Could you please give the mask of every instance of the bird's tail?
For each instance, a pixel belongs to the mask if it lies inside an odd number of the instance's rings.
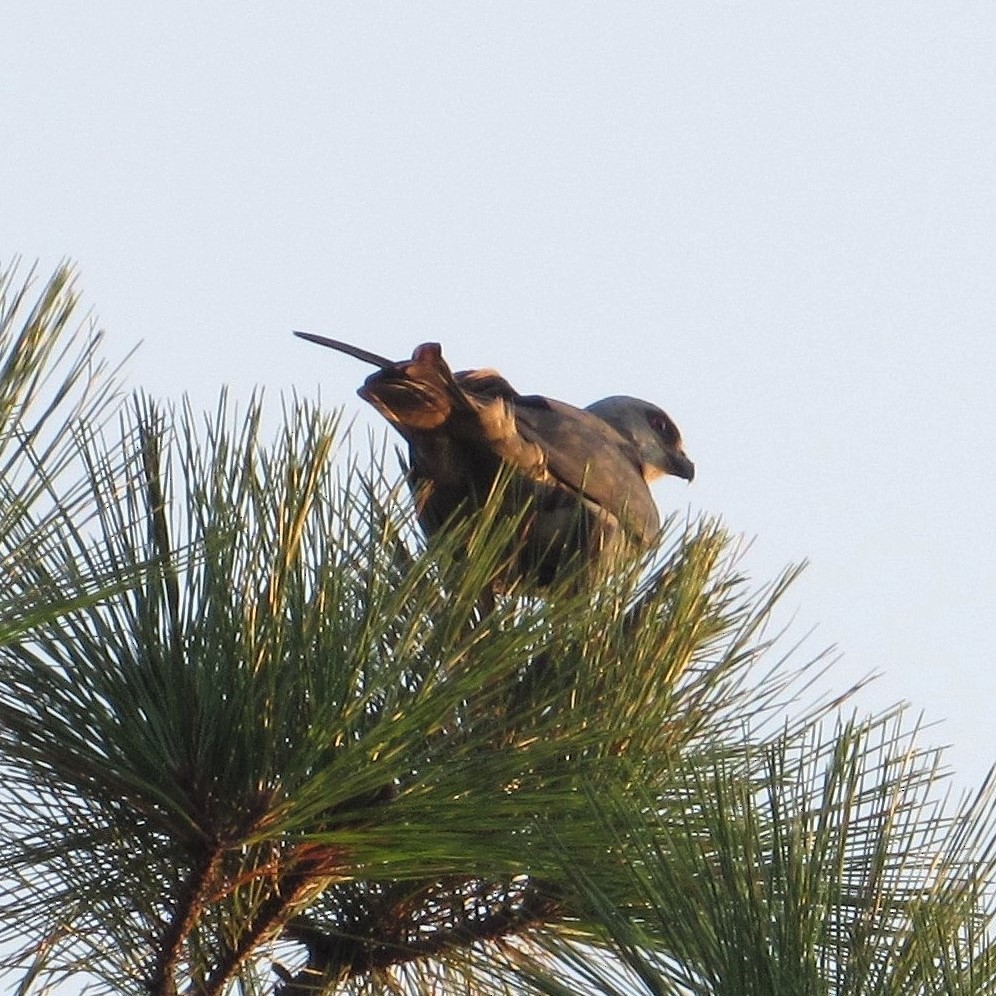
[[[370,376],[358,391],[359,396],[371,404],[401,430],[432,430],[449,420],[455,409],[467,409],[468,400],[442,356],[439,343],[427,343],[416,347],[410,360],[399,361],[383,368]]]

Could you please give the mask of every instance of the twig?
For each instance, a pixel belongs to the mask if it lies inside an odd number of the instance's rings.
[[[232,948],[203,984],[189,990],[187,996],[218,996],[256,949],[279,935],[307,898],[321,888],[342,864],[342,854],[336,849],[319,845],[304,844],[294,848],[290,856],[290,869],[281,876],[279,887],[261,904],[250,929],[241,936],[236,946]]]
[[[454,915],[450,926],[436,929],[420,937],[412,937],[411,920],[406,924],[394,904],[372,912],[362,933],[354,929],[348,934],[329,934],[300,916],[287,925],[285,934],[308,948],[308,964],[295,975],[281,971],[282,984],[276,989],[277,996],[298,996],[337,981],[439,955],[456,948],[469,948],[476,944],[518,933],[559,913],[563,906],[558,900],[528,888],[524,899],[515,906],[508,902],[497,904],[488,912],[479,912],[472,917],[462,913]],[[460,904],[466,897],[457,893],[454,900]]]
[[[152,996],[176,996],[177,990],[175,976],[185,942],[195,927],[210,896],[214,889],[224,849],[220,844],[215,844],[211,850],[205,853],[203,860],[193,868],[185,888],[182,892],[173,916],[166,926],[157,956],[152,966],[149,988]]]

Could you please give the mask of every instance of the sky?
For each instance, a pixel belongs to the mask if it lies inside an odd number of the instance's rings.
[[[155,396],[212,408],[223,385],[238,399],[261,386],[276,409],[282,392],[317,397],[382,430],[354,393],[367,368],[292,338],[291,328],[312,329],[400,359],[423,341],[440,341],[454,368],[495,366],[518,388],[583,405],[608,394],[632,394],[661,404],[680,425],[698,473],[692,486],[669,479],[653,489],[663,512],[716,515],[750,546],[742,563],[759,585],[804,558],[810,567],[784,600],[791,638],[809,632],[799,662],[834,644],[840,653],[823,686],[841,691],[872,671],[881,675],[853,701],[859,715],[905,701],[930,724],[923,741],[946,745],[958,786],[977,785],[996,759],[996,528],[996,400],[996,6],[990,2],[516,3],[123,3],[80,5],[6,0],[0,73],[0,264],[18,255],[47,274],[64,257],[77,263],[83,300],[106,330],[108,355],[128,359],[126,382]]]

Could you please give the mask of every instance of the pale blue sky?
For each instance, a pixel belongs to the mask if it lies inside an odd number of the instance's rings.
[[[359,411],[360,364],[291,339],[291,328],[312,328],[399,358],[422,340],[439,340],[455,367],[496,366],[520,389],[580,403],[622,392],[658,401],[680,423],[700,475],[691,487],[669,480],[654,490],[663,508],[719,513],[733,532],[757,538],[745,562],[760,583],[802,557],[813,564],[786,602],[799,633],[817,624],[809,652],[835,642],[844,654],[828,682],[840,690],[873,669],[885,675],[857,699],[863,711],[905,699],[940,724],[927,739],[955,744],[949,755],[962,783],[977,783],[996,758],[996,528],[996,401],[996,4],[979,2],[531,3],[59,4],[7,0],[0,71],[0,260],[18,253],[50,270],[64,255],[78,261],[86,303],[99,315],[114,356],[145,340],[127,368],[133,385],[209,407],[224,383],[239,397],[263,384],[273,403],[289,388]]]

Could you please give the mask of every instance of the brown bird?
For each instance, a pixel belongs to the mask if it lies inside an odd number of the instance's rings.
[[[506,581],[525,573],[548,585],[566,562],[580,555],[591,565],[620,547],[647,548],[660,530],[659,515],[647,484],[666,473],[692,481],[695,467],[684,452],[679,429],[664,411],[648,402],[625,396],[608,397],[582,409],[545,397],[520,395],[500,374],[490,369],[451,372],[436,342],[417,346],[411,359],[394,362],[350,344],[307,332],[294,332],[301,338],[342,352],[378,367],[357,392],[393,424],[409,444],[410,479],[419,521],[427,535],[434,535],[456,512],[480,509],[491,492],[503,463],[515,471],[510,500],[514,503],[533,502],[522,527],[516,567]]]

